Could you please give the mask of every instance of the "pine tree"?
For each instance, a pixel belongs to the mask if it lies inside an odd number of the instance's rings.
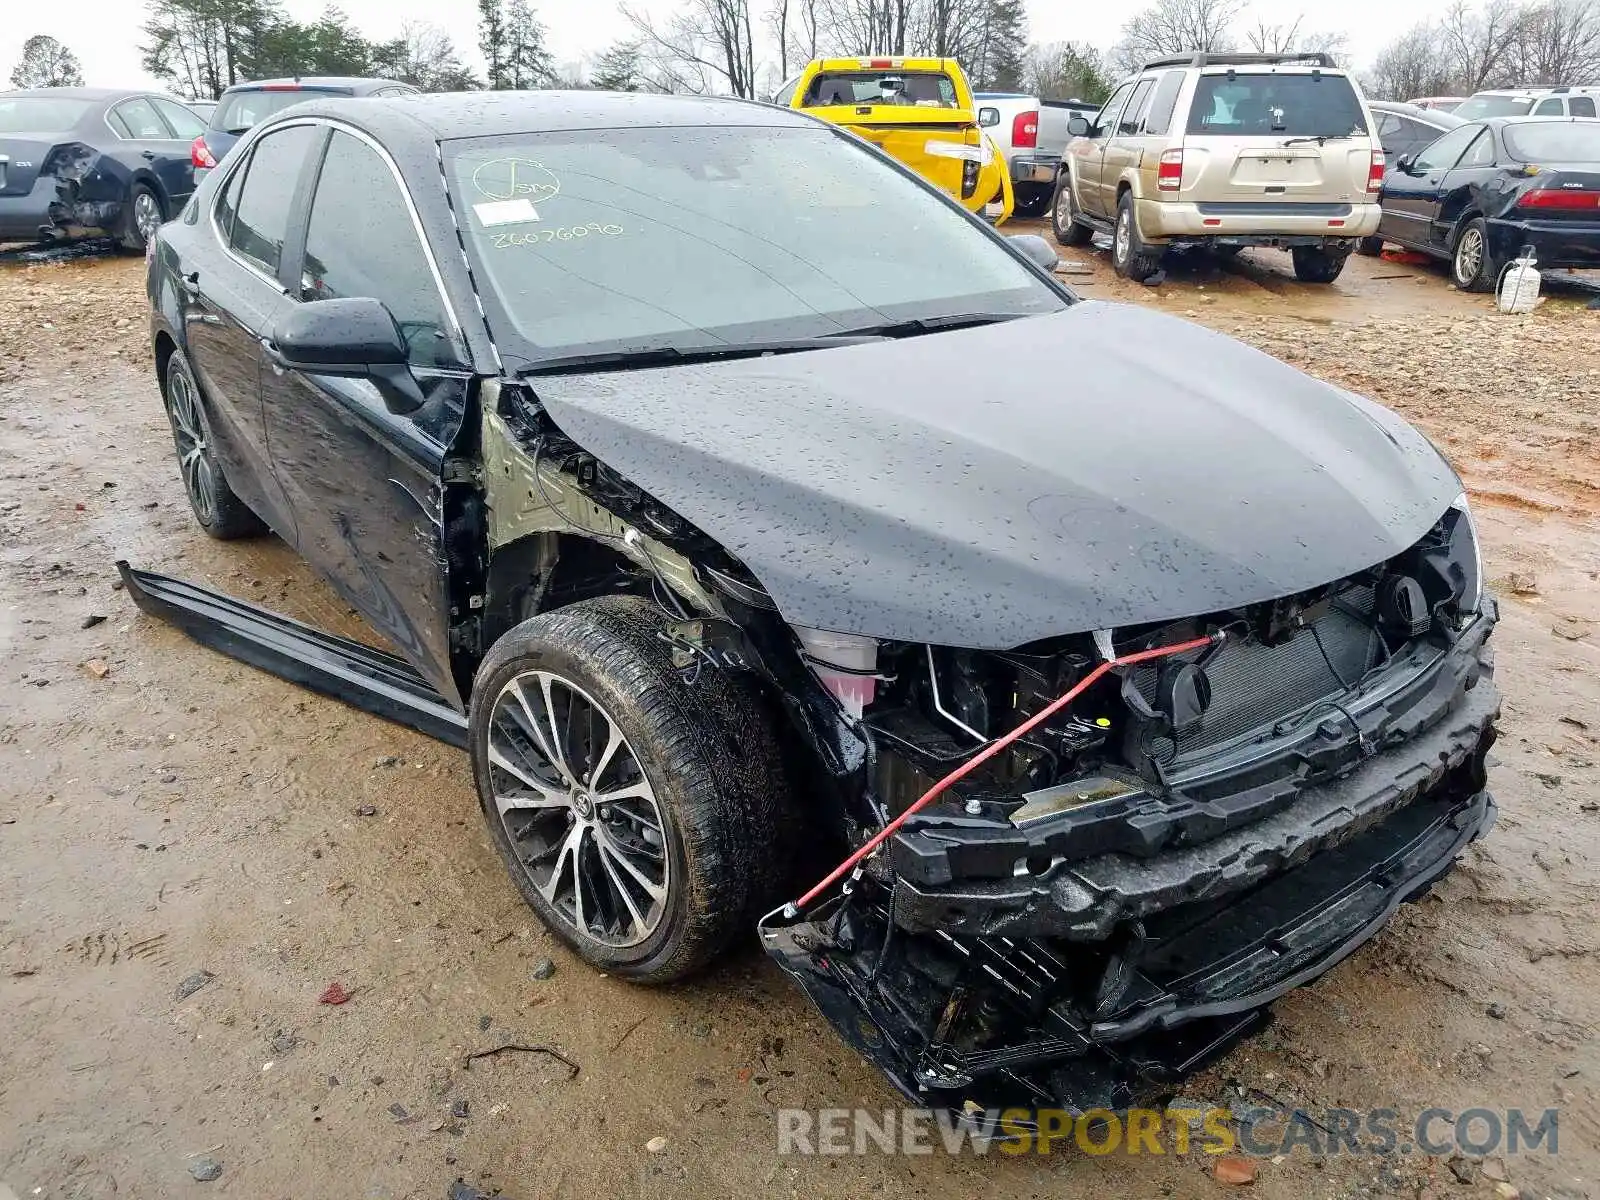
[[[640,52],[638,44],[630,42],[618,42],[608,49],[596,60],[590,79],[591,86],[598,89],[611,91],[634,92],[642,90]]]
[[[479,20],[479,47],[487,65],[487,87],[492,90],[502,90],[509,86],[506,81],[505,44],[506,38],[506,14],[501,0],[478,0]]]
[[[545,29],[524,0],[510,0],[505,9],[505,46],[504,55],[506,87],[519,90],[549,86],[556,75],[552,57],[545,44]]]
[[[1021,89],[1028,46],[1026,13],[1023,0],[988,0],[986,17],[988,21],[988,50],[982,79],[978,86],[984,90],[1016,91]]]

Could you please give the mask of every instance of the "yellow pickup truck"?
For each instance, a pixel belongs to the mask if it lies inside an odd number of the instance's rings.
[[[815,59],[798,76],[785,83],[772,102],[802,111],[845,128],[872,143],[969,209],[998,225],[1011,216],[1014,198],[1005,158],[978,123],[974,94],[958,63],[951,58],[875,57]]]

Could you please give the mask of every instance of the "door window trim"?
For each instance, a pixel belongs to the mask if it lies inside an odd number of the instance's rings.
[[[1096,141],[1102,137],[1116,137],[1116,128],[1127,102],[1138,82],[1135,78],[1125,82],[1114,90],[1097,116],[1096,124],[1091,131]],[[1108,118],[1106,126],[1099,125],[1098,119],[1101,115]],[[1122,103],[1112,112],[1112,103],[1118,100],[1120,94]],[[1126,95],[1121,95],[1124,90],[1128,91]]]
[[[266,134],[252,139],[247,147],[236,145],[235,150],[244,150],[218,185],[209,207],[208,221],[225,255],[242,267],[280,292],[285,294],[289,291],[280,278],[268,274],[259,263],[253,262],[236,252],[231,242],[231,231],[224,236],[217,221],[217,211],[232,180],[242,172],[246,172],[253,160],[256,147]],[[297,120],[271,126],[271,131],[314,122]],[[238,206],[236,202],[234,213],[237,220]],[[244,196],[242,185],[239,200]],[[306,167],[303,163],[301,170],[303,175]],[[280,275],[283,265],[280,258]]]

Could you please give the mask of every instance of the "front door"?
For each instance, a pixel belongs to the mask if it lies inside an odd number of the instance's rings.
[[[1422,249],[1432,248],[1434,223],[1439,213],[1442,183],[1446,175],[1483,128],[1475,124],[1451,130],[1422,150],[1402,169],[1398,166],[1386,174],[1381,197],[1382,213],[1380,232],[1384,238]]]
[[[1133,89],[1133,84],[1129,83],[1116,90],[1093,120],[1088,135],[1073,141],[1069,148],[1072,158],[1072,169],[1078,203],[1083,212],[1103,217],[1112,215],[1103,197],[1104,161],[1107,147],[1115,131],[1115,125]]]
[[[404,190],[386,155],[365,139],[335,128],[322,156],[289,304],[313,304],[333,298],[370,297],[385,303],[411,349],[411,369],[428,400],[418,411],[400,415],[391,412],[374,382],[291,370],[269,353],[261,392],[275,464],[294,511],[300,552],[453,703],[463,700],[450,669],[449,610],[444,542],[442,469],[446,450],[459,429],[471,376],[462,339],[443,297]]]
[[[211,211],[199,218],[215,222],[220,250],[184,261],[183,327],[187,353],[201,386],[212,443],[231,488],[285,539],[293,542],[293,518],[286,498],[273,473],[261,393],[263,361],[261,342],[291,302],[279,274],[296,196],[309,180],[310,152],[321,131],[307,124],[276,130],[264,136],[224,184]]]
[[[173,218],[194,189],[193,169],[190,154],[190,139],[181,139],[162,116],[151,97],[133,97],[108,110],[106,120],[121,143],[118,147],[120,158],[131,168],[149,170],[159,182],[163,197],[165,219]]]

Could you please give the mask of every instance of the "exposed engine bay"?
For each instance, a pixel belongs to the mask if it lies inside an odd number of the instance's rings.
[[[1486,640],[1494,622],[1467,507],[1458,502],[1404,553],[1313,589],[1241,608],[1116,630],[1091,630],[999,651],[916,644],[788,625],[754,576],[720,546],[562,435],[530,396],[511,392],[483,426],[491,546],[497,554],[539,564],[536,605],[622,588],[653,596],[687,683],[704,670],[750,672],[772,691],[809,756],[807,817],[842,853],[874,848],[829,888],[768,915],[764,944],[849,1040],[919,1104],[1126,1106],[1157,1093],[1264,1021],[1268,1001],[1327,969],[1376,932],[1399,903],[1424,891],[1494,819],[1484,775],[1498,702]],[[603,578],[563,573],[558,542],[577,529],[609,546]],[[966,774],[925,807],[918,802],[955,771]],[[1077,687],[1072,703],[1037,720]]]

